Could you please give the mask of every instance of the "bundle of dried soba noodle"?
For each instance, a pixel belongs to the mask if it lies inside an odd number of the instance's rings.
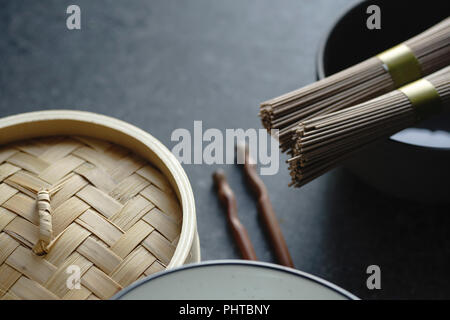
[[[293,157],[288,160],[292,178],[292,185],[301,186],[326,172],[340,163],[350,155],[371,143],[391,135],[405,128],[413,125],[432,114],[450,106],[450,66],[447,67],[430,75],[381,96],[346,109],[329,114],[316,117],[312,119],[303,121],[295,127],[295,132],[293,138],[295,142],[292,151]]]
[[[432,73],[450,64],[450,17],[438,24],[418,35],[395,47],[356,65],[310,85],[262,103],[260,109],[260,115],[263,125],[269,132],[273,129],[278,129],[277,137],[280,142],[280,148],[284,151],[289,151],[293,144],[292,136],[295,128],[299,122],[346,108],[389,92],[407,83],[414,81]]]

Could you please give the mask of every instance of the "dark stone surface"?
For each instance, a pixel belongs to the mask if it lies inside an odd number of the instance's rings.
[[[203,128],[260,128],[257,105],[264,100],[312,82],[315,77],[315,54],[320,42],[337,17],[357,0],[283,1],[256,0],[122,1],[26,1],[2,0],[0,6],[0,117],[35,110],[62,108],[94,111],[122,119],[146,130],[172,149],[170,135],[175,128],[193,129],[193,120],[203,120]],[[342,169],[334,170],[301,189],[288,188],[289,177],[286,166],[283,162],[278,175],[264,178],[297,268],[329,280],[362,298],[450,298],[450,281],[447,273],[450,268],[449,207],[424,205],[391,198],[365,185]],[[195,193],[203,260],[239,258],[214,191],[211,174],[218,166],[184,165]],[[258,220],[254,201],[244,185],[240,167],[229,165],[223,166],[236,193],[240,215],[254,243],[258,257],[264,261],[274,261]],[[80,5],[82,12],[82,31],[67,31],[65,23],[67,6],[74,3]],[[382,272],[382,290],[369,291],[366,287],[366,267],[372,264],[380,265]]]

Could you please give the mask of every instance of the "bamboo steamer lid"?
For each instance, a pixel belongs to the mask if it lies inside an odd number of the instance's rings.
[[[182,234],[183,220],[183,208],[168,177],[145,158],[118,144],[89,136],[69,135],[53,135],[49,132],[43,137],[35,137],[9,143],[0,148],[0,299],[107,299],[138,279],[181,263],[174,263],[174,256]],[[190,254],[183,260],[199,260]],[[37,117],[45,117],[51,113],[45,112]],[[100,116],[104,120],[109,118]]]

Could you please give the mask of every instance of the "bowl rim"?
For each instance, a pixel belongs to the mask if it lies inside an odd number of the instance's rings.
[[[0,119],[0,145],[19,140],[55,135],[69,135],[73,134],[84,135],[73,128],[62,125],[71,123],[75,126],[84,126],[89,132],[85,135],[106,140],[124,146],[140,155],[159,169],[168,179],[177,195],[182,207],[182,224],[180,236],[174,254],[166,268],[171,268],[184,264],[187,259],[193,245],[194,239],[197,234],[195,204],[193,192],[186,173],[177,159],[161,142],[148,133],[131,124],[115,118],[95,113],[85,111],[63,110],[45,110],[18,114],[6,117]],[[55,128],[58,123],[64,128]],[[39,130],[43,131],[41,136]],[[123,145],[125,140],[127,144]],[[141,154],[145,152],[147,155]]]
[[[110,299],[117,300],[136,288],[148,282],[158,278],[164,277],[173,273],[182,272],[186,270],[197,268],[202,268],[218,266],[228,266],[232,265],[256,267],[267,269],[274,270],[303,278],[311,281],[328,288],[346,298],[350,300],[360,300],[360,298],[338,286],[328,281],[308,273],[295,269],[267,262],[245,260],[229,259],[224,260],[211,260],[199,263],[188,264],[172,269],[158,272],[135,282],[129,286],[123,289]]]
[[[360,8],[366,4],[371,2],[368,0],[363,0],[353,5],[349,8],[336,19],[328,29],[328,31],[322,37],[319,43],[319,47],[316,54],[316,76],[317,80],[321,80],[326,77],[324,67],[324,54],[330,38],[333,32],[337,27],[343,21],[356,10]],[[421,151],[432,151],[443,152],[450,151],[450,147],[444,147],[428,146],[416,144],[395,139],[392,136],[385,140],[388,143],[396,144],[407,148],[414,149]]]

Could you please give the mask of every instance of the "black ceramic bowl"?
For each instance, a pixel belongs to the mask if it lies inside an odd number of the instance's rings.
[[[407,129],[387,139],[356,155],[346,162],[346,167],[356,174],[367,183],[383,191],[399,197],[425,202],[450,202],[450,113],[447,112],[423,122],[415,128]],[[317,77],[321,79],[364,60],[408,39],[448,17],[450,12],[448,1],[426,0],[428,1],[383,0],[385,1],[364,1],[351,9],[336,22],[319,49],[317,64]],[[374,4],[381,8],[381,30],[370,30],[366,27],[367,7]]]

